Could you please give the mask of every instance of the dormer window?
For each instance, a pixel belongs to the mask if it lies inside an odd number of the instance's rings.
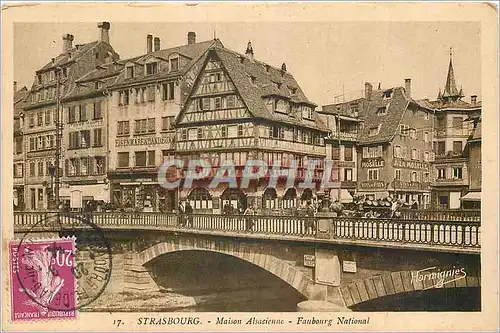
[[[126,69],[126,78],[133,78],[134,76],[134,66],[128,66]]]
[[[98,90],[101,88],[101,82],[99,81],[95,81],[94,83],[94,87],[97,91]]]
[[[269,74],[270,70],[270,65],[265,65],[266,69],[266,73],[267,71]]]
[[[170,71],[178,71],[179,69],[179,58],[177,57],[178,58],[174,58],[170,59]]]
[[[392,95],[393,91],[391,90],[387,90],[383,92],[383,97],[384,99],[388,99],[392,97]]]
[[[377,110],[377,115],[386,115],[387,113],[387,107],[383,106],[385,107],[378,107]]]
[[[154,62],[146,64],[146,74],[149,75],[153,75],[158,73],[158,64],[157,62]]]
[[[369,130],[369,137],[375,136],[378,135],[381,127],[381,124],[377,125],[379,126],[371,127]]]
[[[288,87],[289,91],[290,94],[292,95],[296,94],[297,88],[293,87]]]

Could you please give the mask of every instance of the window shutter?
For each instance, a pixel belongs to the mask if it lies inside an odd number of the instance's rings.
[[[377,146],[377,157],[382,157],[382,153],[383,151],[382,146]]]
[[[68,176],[69,174],[69,161],[67,158],[65,161],[65,175]]]
[[[367,158],[368,156],[368,147],[363,147],[363,158]]]

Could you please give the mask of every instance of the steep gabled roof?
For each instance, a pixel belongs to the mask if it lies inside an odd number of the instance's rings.
[[[364,124],[359,134],[359,140],[361,144],[366,144],[391,141],[398,129],[401,120],[408,105],[412,100],[405,95],[403,87],[394,87],[392,93],[392,98],[384,99],[383,90],[374,90],[372,93],[367,107],[360,111],[360,117]],[[369,137],[370,128],[371,129],[376,127],[380,129],[377,134]],[[385,114],[380,114],[378,111],[382,108],[386,108]]]
[[[317,105],[308,100],[301,88],[292,75],[288,72],[273,67],[261,62],[248,60],[245,56],[233,51],[219,47],[213,48],[217,56],[221,61],[251,114],[255,117],[273,121],[277,121],[315,129],[323,131],[328,131],[326,125],[320,120],[318,115],[313,111],[314,119],[313,121],[304,120],[287,115],[272,112],[268,110],[263,98],[270,95],[276,95],[291,99],[297,103],[305,104],[314,108]]]
[[[55,57],[53,63],[52,61],[48,63],[41,68],[37,71],[44,71],[55,67],[64,65],[65,64],[78,59],[84,54],[89,51],[96,46],[100,42],[94,41],[89,43],[78,45],[67,51],[62,53]],[[71,54],[71,57],[68,55]]]

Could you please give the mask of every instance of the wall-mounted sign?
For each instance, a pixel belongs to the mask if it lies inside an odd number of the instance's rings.
[[[129,146],[149,145],[164,144],[168,144],[172,142],[172,138],[170,137],[139,137],[135,138],[122,138],[116,139],[115,144],[116,147]]]
[[[357,268],[356,263],[355,261],[350,261],[344,260],[342,263],[343,268],[343,272],[355,273],[357,272]]]
[[[315,267],[315,255],[312,255],[304,254],[304,264],[302,264],[306,267]]]
[[[417,161],[413,160],[405,160],[397,158],[393,160],[393,166],[396,168],[404,168],[422,170],[428,170],[430,166],[430,164],[426,162]]]
[[[363,189],[384,189],[386,188],[385,183],[386,182],[373,180],[374,181],[364,181],[360,182],[360,187]]]
[[[385,161],[382,159],[363,159],[361,162],[361,167],[364,168],[377,168],[384,167],[385,165]]]
[[[340,262],[337,255],[336,255],[335,251],[323,249],[316,249],[315,255],[316,259],[315,274],[315,282],[319,284],[335,286],[340,286],[340,270],[341,272]]]

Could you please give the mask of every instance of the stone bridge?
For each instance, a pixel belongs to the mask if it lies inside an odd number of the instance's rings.
[[[327,301],[339,306],[354,309],[380,299],[444,290],[449,293],[467,288],[480,289],[480,226],[477,222],[451,221],[423,221],[355,220],[330,218],[307,221],[289,218],[267,217],[256,217],[248,229],[248,218],[206,215],[193,216],[189,225],[180,224],[176,215],[161,216],[144,213],[132,215],[92,214],[91,219],[102,228],[113,246],[113,270],[110,283],[112,292],[135,291],[146,291],[168,289],[176,290],[164,282],[164,274],[175,274],[173,270],[162,272],[173,254],[182,257],[189,254],[202,261],[202,255],[221,256],[232,259],[236,272],[241,262],[250,263],[256,271],[263,271],[286,283],[305,299]],[[15,229],[19,232],[34,224],[18,217]],[[61,216],[61,234],[71,223],[71,216]],[[208,277],[216,272],[199,271]],[[72,231],[78,236],[78,231],[73,227]]]

